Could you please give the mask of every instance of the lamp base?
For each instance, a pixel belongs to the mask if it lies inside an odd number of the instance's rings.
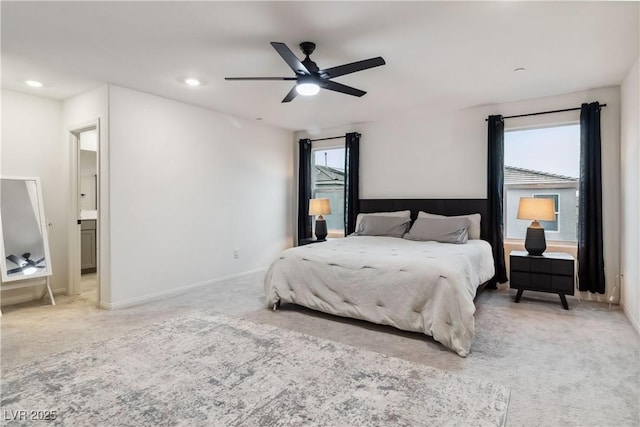
[[[525,247],[530,255],[539,256],[543,254],[546,249],[546,241],[545,237],[544,228],[540,227],[533,227],[529,226],[527,230],[525,242]]]
[[[316,220],[315,230],[315,234],[318,241],[322,241],[326,240],[327,235],[328,235],[326,222],[324,218],[320,215]]]

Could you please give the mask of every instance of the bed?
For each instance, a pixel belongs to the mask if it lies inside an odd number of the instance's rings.
[[[479,286],[490,280],[494,274],[494,265],[491,247],[485,240],[469,240],[464,244],[441,243],[434,241],[416,241],[395,237],[365,236],[350,236],[343,239],[336,239],[321,243],[296,247],[286,250],[272,263],[265,276],[265,291],[267,306],[276,307],[281,303],[292,303],[327,313],[395,327],[402,330],[420,332],[430,336],[463,357],[469,353],[474,333],[475,297]],[[467,205],[453,209],[439,209],[424,202],[410,212],[414,222],[419,209],[449,215],[484,211]],[[361,202],[361,212],[376,212],[407,207],[395,199],[393,204],[380,204],[379,200],[369,204]]]

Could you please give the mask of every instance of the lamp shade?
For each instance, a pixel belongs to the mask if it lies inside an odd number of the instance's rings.
[[[540,221],[555,221],[555,207],[554,200],[550,198],[532,198],[522,197],[520,200],[517,215],[517,219],[524,219]]]
[[[326,215],[331,214],[331,206],[329,198],[320,198],[318,199],[309,199],[309,215]]]

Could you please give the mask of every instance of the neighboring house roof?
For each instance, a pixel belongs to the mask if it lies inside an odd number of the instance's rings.
[[[544,172],[509,166],[504,166],[504,184],[539,183],[577,183],[578,178]],[[315,182],[318,184],[327,184],[329,183],[344,184],[344,170],[334,168],[326,166],[315,165]]]
[[[504,166],[504,184],[515,184],[538,183],[544,184],[549,183],[578,183],[578,178],[544,172],[509,166]]]
[[[318,184],[323,184],[334,183],[344,185],[344,180],[345,172],[342,170],[326,166],[315,165],[315,182]]]

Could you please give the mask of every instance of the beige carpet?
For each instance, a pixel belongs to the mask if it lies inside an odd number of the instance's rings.
[[[497,384],[460,375],[284,329],[243,320],[209,311],[196,311],[115,338],[30,363],[5,373],[2,379],[2,405],[4,414],[20,414],[20,409],[37,407],[55,411],[56,425],[217,426],[291,426],[306,425],[341,426],[417,425],[432,426],[503,426],[506,418],[509,389]],[[14,425],[31,425],[30,420],[20,420],[18,415]]]
[[[520,304],[513,303],[513,292],[505,291],[486,292],[477,300],[476,335],[469,356],[463,359],[427,337],[366,323],[326,316],[303,309],[284,306],[276,313],[262,307],[262,277],[257,275],[197,290],[174,298],[116,311],[98,310],[86,300],[73,300],[60,296],[56,308],[40,303],[3,307],[2,328],[2,371],[6,372],[22,364],[106,338],[117,336],[132,329],[205,308],[265,323],[397,357],[454,373],[505,385],[511,389],[507,426],[640,426],[640,338],[623,313],[616,307],[569,298],[570,311],[563,310],[556,295],[525,293]]]

